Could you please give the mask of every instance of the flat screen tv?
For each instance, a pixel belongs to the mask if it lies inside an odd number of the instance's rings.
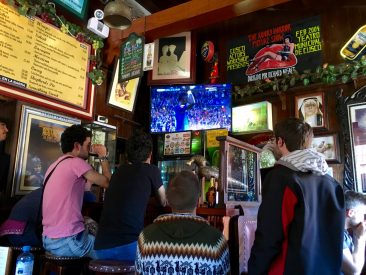
[[[184,85],[162,86],[155,86],[151,87],[151,106],[150,115],[151,113],[150,129],[151,133],[175,132],[193,130],[202,130],[222,128],[231,129],[231,108],[232,84],[214,84],[212,85]]]

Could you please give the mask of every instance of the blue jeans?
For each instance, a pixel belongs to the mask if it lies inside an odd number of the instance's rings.
[[[136,257],[137,243],[137,241],[124,245],[108,249],[104,249],[96,250],[95,251],[97,258],[97,259],[110,260],[117,260],[124,261],[122,260],[134,261]]]
[[[57,256],[89,257],[95,259],[96,259],[95,251],[93,249],[95,237],[89,234],[87,230],[85,230],[77,234],[69,237],[58,238],[54,239],[43,236],[43,245],[45,250]]]

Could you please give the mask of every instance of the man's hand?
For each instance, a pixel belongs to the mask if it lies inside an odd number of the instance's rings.
[[[353,229],[353,234],[354,238],[359,239],[357,240],[361,239],[365,239],[366,237],[366,232],[365,234],[366,226],[365,221],[364,221],[360,223],[355,227]]]
[[[107,156],[107,149],[104,145],[100,144],[93,144],[91,148],[91,151],[96,154],[97,154],[99,158],[103,158]]]

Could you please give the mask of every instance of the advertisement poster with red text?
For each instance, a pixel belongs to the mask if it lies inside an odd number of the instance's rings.
[[[314,69],[322,64],[322,44],[320,16],[317,16],[293,23],[289,23],[269,28],[265,30],[243,36],[228,42],[226,66],[228,83],[237,84],[244,84],[257,81],[279,77],[285,74],[293,74],[295,70],[301,73],[305,70]]]

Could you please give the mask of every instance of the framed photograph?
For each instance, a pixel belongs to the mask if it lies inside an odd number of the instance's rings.
[[[224,193],[224,201],[226,205],[231,204],[243,203],[248,206],[254,206],[261,202],[259,160],[259,154],[262,150],[254,146],[229,136],[222,136],[218,138],[220,141],[220,163],[219,176],[222,190]]]
[[[338,135],[336,134],[328,134],[326,135],[320,135],[314,136],[311,147],[317,151],[317,152],[322,153],[325,157],[325,158],[328,163],[340,163],[340,153],[339,148]]]
[[[177,84],[190,83],[194,83],[195,79],[195,43],[191,34],[191,32],[183,32],[178,34],[162,38],[155,40],[153,67],[153,69],[149,74],[148,85],[170,84],[172,83]]]
[[[326,121],[325,103],[324,92],[317,92],[315,93],[307,94],[295,96],[295,116],[302,119],[309,124],[312,128],[327,128]]]
[[[264,101],[251,104],[233,107],[232,112],[232,133],[237,134],[254,133],[271,131],[273,130],[272,113],[272,105],[269,101]]]
[[[81,124],[80,120],[38,109],[23,105],[22,109],[15,164],[13,182],[13,194],[18,195],[23,195],[38,188],[42,185],[44,178],[44,174],[51,163],[53,163],[62,153],[60,146],[60,140],[62,132],[68,127],[74,124]]]
[[[133,112],[135,105],[137,93],[140,81],[140,78],[135,78],[119,83],[118,78],[119,58],[115,63],[112,79],[107,102],[111,106],[119,108],[129,112]]]

